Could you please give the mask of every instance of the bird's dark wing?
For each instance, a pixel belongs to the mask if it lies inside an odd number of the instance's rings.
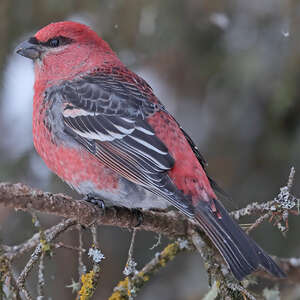
[[[165,198],[187,215],[192,216],[192,210],[182,194],[171,181],[166,171],[170,170],[174,165],[174,160],[166,147],[155,134],[152,128],[147,122],[146,117],[151,116],[164,107],[158,102],[153,102],[148,99],[145,90],[137,88],[136,84],[123,81],[110,74],[100,74],[83,77],[79,79],[62,83],[59,89],[64,104],[63,117],[66,132],[70,135],[107,166],[129,180],[144,187],[152,192]]]
[[[182,127],[178,124],[181,130],[189,144],[192,150],[200,163],[208,178],[211,185],[211,186],[215,192],[219,193],[220,195],[226,199],[230,199],[230,197],[219,185],[216,181],[209,176],[206,169],[207,165],[207,163],[203,156],[200,152],[198,148],[195,144],[192,139]]]

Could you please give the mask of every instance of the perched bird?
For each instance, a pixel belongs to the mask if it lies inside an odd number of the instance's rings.
[[[68,21],[50,24],[39,31],[31,38],[19,45],[17,53],[33,60],[35,75],[33,111],[33,134],[35,148],[50,169],[77,191],[91,199],[102,199],[106,202],[125,207],[146,209],[163,208],[172,205],[188,217],[195,219],[222,255],[235,277],[240,280],[261,266],[272,274],[278,277],[286,276],[276,264],[232,219],[219,201],[212,187],[212,182],[205,172],[203,158],[189,137],[156,97],[151,88],[143,79],[125,67],[106,42],[86,25]]]

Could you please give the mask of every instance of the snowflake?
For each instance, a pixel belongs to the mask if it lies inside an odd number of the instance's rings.
[[[80,290],[80,286],[81,286],[80,282],[75,282],[73,278],[72,277],[72,282],[71,284],[66,286],[67,288],[71,288],[72,289],[72,293],[74,293]]]
[[[190,248],[189,247],[189,244],[187,240],[179,238],[178,237],[178,241],[177,239],[179,247],[181,250],[186,249]]]
[[[294,258],[290,258],[290,264],[294,267],[299,267],[300,265],[300,259]]]
[[[105,260],[105,257],[101,251],[99,250],[101,249],[95,248],[90,248],[88,254],[89,257],[93,257],[92,258],[95,263],[100,263],[104,258]]]
[[[128,262],[125,267],[123,271],[123,273],[125,276],[129,276],[131,274],[135,274],[137,272],[136,268],[137,264],[133,259],[129,259]]]
[[[282,208],[285,209],[291,209],[296,206],[296,197],[290,194],[289,189],[287,186],[283,186],[285,187],[280,188],[280,192],[274,200],[278,203],[279,203]]]

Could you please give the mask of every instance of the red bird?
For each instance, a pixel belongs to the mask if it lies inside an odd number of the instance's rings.
[[[171,204],[180,210],[185,215],[198,221],[199,225],[220,252],[236,278],[240,280],[261,266],[277,277],[286,276],[276,264],[231,218],[214,193],[211,182],[204,170],[202,157],[190,138],[164,107],[154,94],[150,86],[140,77],[126,68],[106,42],[87,26],[73,22],[57,22],[44,27],[28,40],[19,45],[17,53],[33,60],[35,73],[33,112],[33,132],[35,148],[49,168],[78,192],[91,198],[102,199],[113,204],[130,208],[164,208]]]

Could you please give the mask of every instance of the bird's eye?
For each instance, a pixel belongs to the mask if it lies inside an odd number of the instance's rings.
[[[59,39],[55,38],[54,38],[50,40],[49,41],[49,46],[52,47],[58,47],[59,45]]]

